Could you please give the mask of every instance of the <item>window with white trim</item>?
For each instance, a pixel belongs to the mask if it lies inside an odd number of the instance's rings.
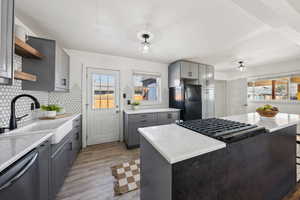
[[[284,101],[288,101],[295,100],[300,101],[300,75],[289,75],[291,76],[286,76],[273,78],[259,79],[258,80],[248,81],[248,99],[251,100],[257,100],[261,101],[265,100],[267,101],[271,100]]]
[[[160,103],[161,91],[161,79],[160,75],[156,74],[151,74],[139,72],[140,73],[134,73],[133,76],[133,91],[134,89],[133,96],[133,101],[141,102],[143,104],[156,104]]]

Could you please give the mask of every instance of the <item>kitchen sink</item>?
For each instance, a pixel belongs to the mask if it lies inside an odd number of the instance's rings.
[[[0,138],[7,137],[11,137],[20,135],[37,134],[48,132],[54,133],[53,134],[51,141],[52,144],[56,144],[58,143],[72,130],[73,126],[73,122],[74,116],[72,117],[65,118],[53,120],[37,120],[25,126],[6,133],[1,135],[0,134]]]

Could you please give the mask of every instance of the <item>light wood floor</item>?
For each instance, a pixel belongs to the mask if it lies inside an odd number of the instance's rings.
[[[116,142],[117,143],[111,143],[91,146],[85,149],[79,154],[77,159],[74,164],[68,176],[65,181],[64,185],[61,191],[57,196],[57,200],[139,200],[139,191],[134,191],[121,196],[114,197],[113,186],[114,179],[111,173],[110,167],[120,163],[134,159],[139,157],[139,149],[131,150],[127,150],[124,144]]]
[[[127,150],[123,143],[114,142],[116,143],[111,143],[91,146],[83,150],[79,155],[69,174],[61,191],[58,195],[57,200],[139,200],[139,191],[134,191],[121,196],[114,197],[113,186],[114,177],[112,177],[110,167],[117,164],[134,159],[139,157],[139,150]],[[282,200],[300,200],[300,185],[298,185],[292,193]]]

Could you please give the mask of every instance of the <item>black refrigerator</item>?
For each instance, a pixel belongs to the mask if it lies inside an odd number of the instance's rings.
[[[189,120],[202,119],[202,90],[201,85],[199,85],[185,84],[185,85],[178,87],[173,87],[169,88],[169,106],[170,108],[174,108],[181,109],[181,112],[180,119],[185,121]]]

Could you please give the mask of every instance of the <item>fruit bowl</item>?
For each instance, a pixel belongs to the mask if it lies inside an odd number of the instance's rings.
[[[279,112],[278,108],[276,107],[274,107],[270,105],[265,105],[265,106],[257,108],[256,111],[258,114],[259,112],[259,115],[263,117],[267,117],[271,118],[276,116]]]
[[[260,116],[265,117],[270,117],[271,118],[276,116],[279,112],[280,111],[268,111],[260,110],[256,110],[257,114],[258,112]]]

